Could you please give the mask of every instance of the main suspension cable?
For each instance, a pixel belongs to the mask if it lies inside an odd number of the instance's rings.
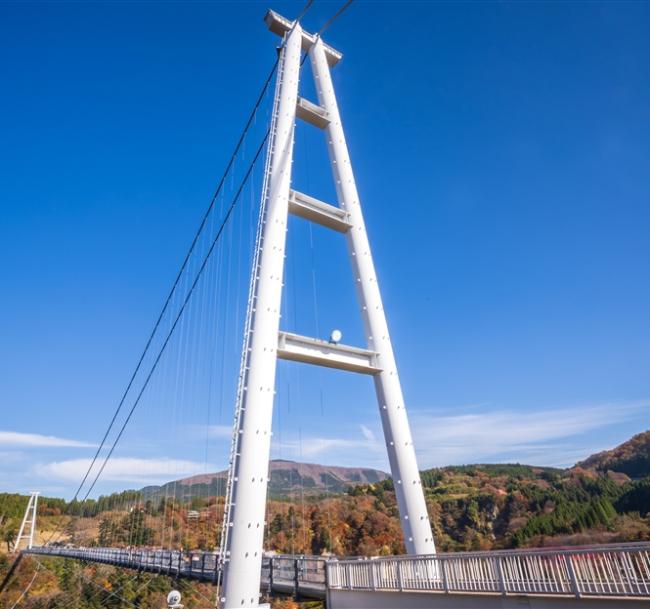
[[[323,32],[327,29],[347,10],[354,0],[347,0],[339,9],[325,24],[318,32],[316,35],[316,39],[320,38]]]
[[[144,382],[107,455],[104,460],[91,485],[84,496],[83,501],[87,499],[104,470],[125,430],[151,379],[188,304],[214,250],[239,199],[245,185],[268,139],[270,131],[267,131],[254,156],[247,170],[216,234],[207,252],[184,300]]]
[[[238,155],[256,115],[258,109],[263,100],[269,85],[277,68],[278,61],[277,58],[265,81],[254,105],[213,195],[173,283],[138,361],[97,450],[72,500],[76,500],[88,478],[101,452],[123,406],[163,319],[178,285],[198,242],[219,195]]]

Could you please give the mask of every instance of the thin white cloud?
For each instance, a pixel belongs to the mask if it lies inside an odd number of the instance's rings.
[[[650,401],[640,401],[561,408],[552,408],[531,412],[497,410],[450,415],[411,410],[409,417],[420,468],[459,464],[485,462],[515,462],[562,467],[569,466],[591,454],[606,447],[595,446],[587,434],[596,430],[637,418],[650,408]],[[380,425],[360,425],[361,435],[347,438],[303,436],[302,441],[285,441],[274,446],[284,458],[318,458],[332,464],[387,468],[387,459]]]
[[[335,451],[364,448],[367,443],[367,440],[350,440],[335,438],[309,438],[302,441],[300,451],[303,456],[307,457],[311,457],[325,453],[336,454]]]
[[[205,442],[205,438],[232,438],[233,433],[233,429],[232,425],[218,424],[209,425],[192,423],[193,424],[188,424],[181,428],[181,433],[184,433],[183,437],[191,441],[198,439]]]
[[[383,448],[383,443],[377,440],[374,432],[367,425],[360,425],[361,434],[355,438],[305,437],[300,440],[285,440],[281,443],[274,443],[273,449],[278,457],[303,460],[322,458],[333,464],[352,466],[368,464],[368,452],[379,453],[372,466],[383,466],[385,460],[382,454]]]
[[[21,451],[0,451],[0,462],[4,465],[11,463],[19,462],[25,459],[25,454]]]
[[[82,448],[95,447],[96,445],[80,441],[31,433],[25,433],[10,431],[0,431],[0,447],[12,446],[21,447],[78,447]]]
[[[167,481],[191,475],[202,473],[206,470],[206,464],[202,462],[165,458],[149,458],[121,457],[109,460],[101,476],[100,481],[147,483],[154,483]],[[35,470],[37,474],[44,477],[76,482],[81,480],[91,463],[91,459],[74,459],[54,462],[36,466]],[[214,466],[208,465],[208,472]]]
[[[364,425],[361,425],[360,427],[363,435],[365,439],[369,442],[376,442],[376,437],[372,430],[368,427]]]
[[[231,438],[233,434],[233,429],[232,425],[212,425],[208,427],[208,436],[214,438]]]
[[[594,446],[589,436],[590,432],[637,418],[650,409],[650,401],[546,409],[533,412],[502,410],[441,415],[434,412],[412,411],[409,416],[420,468],[467,463],[509,461],[561,467],[571,465],[589,454],[606,447]],[[350,437],[303,436],[299,439],[284,440],[273,444],[274,457],[278,457],[348,466],[364,466],[387,470],[387,458],[379,422],[372,424],[360,425],[356,434]],[[122,457],[110,460],[100,480],[144,485],[163,482],[218,469],[213,465],[202,462],[167,458],[150,459]],[[90,464],[90,459],[71,459],[36,466],[36,473],[44,478],[78,482]],[[210,434],[230,437],[230,426],[212,426]]]
[[[301,440],[303,441],[291,440],[287,440],[280,443],[274,444],[274,450],[280,457],[293,459],[312,458],[324,454],[339,454],[343,451],[346,452],[352,449],[362,448],[366,442],[362,440],[354,440],[339,438],[308,437]]]
[[[505,460],[562,466],[571,465],[588,454],[591,447],[579,446],[583,442],[566,440],[634,418],[650,407],[650,400],[625,403],[614,403],[527,412],[519,412],[502,410],[453,416],[437,416],[431,413],[415,412],[411,414],[411,425],[421,467],[477,462],[490,459],[501,461]]]

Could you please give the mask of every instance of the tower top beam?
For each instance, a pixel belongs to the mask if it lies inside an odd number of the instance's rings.
[[[268,10],[264,20],[269,30],[281,37],[293,27],[294,22],[284,17],[272,10]],[[342,59],[343,55],[341,52],[328,45],[323,42],[323,45],[328,63],[330,67],[334,66]],[[308,33],[304,29],[302,32],[302,49],[307,52],[317,40],[317,35]]]

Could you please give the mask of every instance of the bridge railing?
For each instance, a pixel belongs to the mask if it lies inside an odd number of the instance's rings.
[[[62,557],[114,565],[174,576],[191,577],[197,579],[214,580],[216,573],[217,556],[215,552],[192,551],[180,551],[156,549],[124,548],[85,548],[35,547],[25,552],[35,554]]]
[[[547,550],[443,554],[414,557],[400,557],[331,561],[327,565],[328,588],[355,590],[418,591],[544,595],[605,596],[650,597],[650,543],[562,550],[552,549]]]
[[[306,556],[273,555],[264,557],[262,564],[262,586],[267,589],[282,589],[286,591],[290,589],[297,595],[301,595],[308,589],[312,592],[322,589],[322,596],[324,597],[326,585],[326,559],[318,557]]]
[[[35,547],[25,553],[74,559],[107,564],[178,577],[190,578],[216,582],[218,578],[217,563],[217,553],[213,551],[184,551],[138,548],[68,547]],[[262,567],[262,583],[265,588],[280,589],[297,594],[307,592],[315,593],[321,590],[324,598],[326,581],[326,560],[320,557],[275,555],[264,556]]]
[[[355,590],[452,592],[536,595],[572,595],[578,597],[637,597],[650,598],[650,543],[642,543],[587,548],[441,554],[428,556],[326,560],[320,557],[276,555],[264,557],[262,577],[264,587],[285,592],[304,593],[317,597],[324,595],[325,588]],[[104,563],[174,576],[214,581],[218,578],[216,552],[191,551],[186,552],[155,549],[80,548],[36,547],[25,552]]]

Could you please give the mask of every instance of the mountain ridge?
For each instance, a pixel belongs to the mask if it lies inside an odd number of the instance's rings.
[[[285,459],[270,460],[269,494],[273,497],[286,496],[298,491],[310,496],[345,492],[356,486],[381,482],[390,479],[390,474],[373,468],[336,466],[302,462]],[[524,472],[569,472],[579,469],[607,474],[623,474],[629,478],[638,479],[650,475],[650,430],[637,434],[614,448],[595,453],[571,467],[560,468],[514,463],[493,464],[483,463],[444,466],[422,470],[421,474],[426,478],[431,472],[460,470],[469,468],[486,469],[492,471],[501,470],[513,474],[517,469],[519,476]],[[227,469],[222,471],[199,474],[161,484],[144,487],[140,492],[148,498],[153,499],[163,496],[173,496],[179,498],[197,496],[225,496]]]
[[[359,467],[331,466],[312,463],[304,463],[283,459],[270,460],[269,491],[270,496],[284,496],[299,491],[310,496],[344,492],[357,485],[372,484],[389,479],[389,474],[378,469]],[[150,485],[140,490],[149,499],[165,496],[173,496],[177,498],[214,495],[221,496],[225,495],[228,470],[196,475],[168,482],[161,485]]]
[[[610,471],[625,474],[631,478],[638,479],[650,475],[650,429],[636,435],[612,449],[607,450],[596,453],[577,463],[575,467],[602,472]]]

